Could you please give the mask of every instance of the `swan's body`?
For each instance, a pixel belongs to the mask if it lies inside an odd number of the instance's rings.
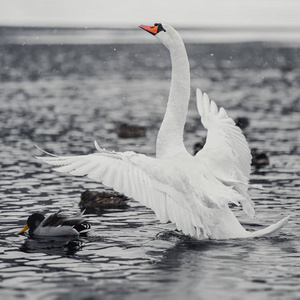
[[[203,149],[193,156],[188,153],[183,142],[183,132],[187,114],[190,94],[190,75],[188,59],[185,47],[179,34],[169,25],[154,24],[155,26],[140,26],[145,30],[154,34],[170,50],[172,65],[172,78],[169,99],[164,119],[158,134],[156,149],[156,159],[132,152],[113,152],[102,149],[95,143],[98,152],[90,155],[63,157],[56,156],[40,158],[47,163],[58,166],[57,171],[70,173],[76,175],[85,175],[135,199],[152,209],[163,223],[170,221],[176,225],[177,229],[184,233],[200,239],[205,238],[224,239],[229,238],[244,238],[268,235],[278,230],[287,222],[288,217],[265,229],[252,233],[245,230],[228,207],[228,203],[241,204],[245,212],[250,216],[254,215],[253,204],[247,192],[250,173],[250,163],[251,159],[250,150],[243,134],[223,108],[218,109],[215,103],[209,100],[208,96],[197,89],[197,105],[202,123],[208,131],[206,144]]]

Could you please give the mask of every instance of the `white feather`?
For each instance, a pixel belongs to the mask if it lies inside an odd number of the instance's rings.
[[[240,201],[245,211],[249,216],[254,216],[253,203],[247,193],[250,174],[250,168],[251,156],[249,147],[240,129],[236,126],[231,118],[228,118],[226,111],[221,108],[219,114],[215,103],[211,101],[210,107],[209,104],[209,98],[205,95],[201,96],[201,90],[197,90],[197,105],[203,126],[208,129],[207,138],[204,148],[196,154],[196,159],[203,161],[215,177],[225,184],[231,183],[236,191],[244,197]]]

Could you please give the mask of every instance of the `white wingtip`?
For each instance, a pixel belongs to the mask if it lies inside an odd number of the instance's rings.
[[[210,110],[213,114],[217,115],[215,114],[218,114],[218,108],[215,102],[212,100],[210,104]]]
[[[100,152],[102,152],[102,150],[96,140],[95,139],[94,144],[95,148]]]
[[[203,95],[203,105],[205,112],[209,113],[210,111],[210,100],[207,94],[205,92]]]
[[[264,190],[265,189],[262,185],[258,184],[249,184],[249,189],[253,189]]]
[[[219,112],[219,117],[222,118],[228,118],[228,116],[226,110],[222,107],[220,107]]]
[[[197,108],[200,116],[202,116],[204,110],[203,105],[203,96],[202,92],[198,87],[196,90],[196,98]]]
[[[55,157],[59,157],[57,155],[50,153],[42,149],[38,146],[35,144],[35,147],[41,151],[43,153],[50,156]],[[39,157],[35,157],[38,158],[39,160]]]
[[[196,90],[197,99],[199,95],[200,96],[202,97],[202,92],[198,87]]]

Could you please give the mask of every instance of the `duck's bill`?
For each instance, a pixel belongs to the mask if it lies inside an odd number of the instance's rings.
[[[26,224],[24,227],[18,234],[22,234],[24,232],[29,229],[28,225]]]
[[[139,27],[144,30],[152,34],[152,35],[156,35],[158,32],[158,26],[152,26],[140,25]]]

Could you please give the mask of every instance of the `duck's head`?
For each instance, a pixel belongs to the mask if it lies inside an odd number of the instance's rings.
[[[176,30],[171,26],[167,24],[157,23],[156,22],[153,26],[141,25],[139,27],[144,30],[155,36],[157,39],[169,49],[175,44],[179,42],[182,43],[182,40],[180,36]]]
[[[34,213],[28,217],[26,224],[24,227],[18,234],[20,234],[24,232],[29,229],[30,234],[33,233],[36,228],[38,228],[41,223],[44,219],[45,218],[42,214],[38,213]]]

